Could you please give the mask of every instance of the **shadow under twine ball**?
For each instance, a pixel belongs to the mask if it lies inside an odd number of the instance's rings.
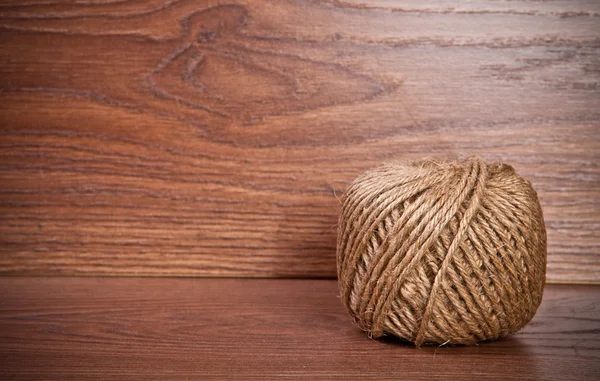
[[[529,181],[519,176],[511,166],[500,163],[487,163],[476,156],[461,162],[434,162],[390,163],[364,173],[348,187],[343,197],[338,233],[337,252],[338,277],[342,300],[356,323],[372,337],[395,336],[417,344],[467,344],[496,339],[518,331],[532,319],[541,301],[545,282],[546,256],[546,231],[538,198]]]

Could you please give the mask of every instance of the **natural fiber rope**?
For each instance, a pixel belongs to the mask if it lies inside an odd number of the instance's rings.
[[[418,345],[426,343],[455,343],[466,344],[498,338],[517,331],[532,319],[541,301],[545,279],[546,255],[546,233],[538,198],[529,181],[519,177],[511,166],[504,164],[487,164],[476,156],[459,163],[426,161],[411,163],[391,163],[367,172],[354,181],[345,192],[339,223],[337,258],[338,276],[342,300],[358,325],[373,337],[392,335],[411,341]]]

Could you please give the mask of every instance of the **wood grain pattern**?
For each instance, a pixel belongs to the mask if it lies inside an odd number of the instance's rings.
[[[400,379],[421,380],[474,379],[537,380],[593,380],[600,376],[600,286],[550,285],[546,290],[543,303],[532,323],[519,333],[502,340],[471,347],[424,347],[420,349],[392,340],[371,340],[351,322],[338,297],[336,280],[109,278],[80,278],[0,278],[2,301],[0,305],[0,370],[3,379],[83,380],[115,377],[120,380],[139,379],[252,379],[363,380]]]
[[[473,153],[513,164],[539,191],[547,222],[549,241],[548,280],[555,281],[600,282],[600,85],[600,4],[596,1],[435,1],[431,2],[370,0],[318,1],[73,1],[4,1],[0,6],[0,274],[210,275],[223,276],[333,277],[338,196],[346,184],[366,169],[387,160],[463,156]]]

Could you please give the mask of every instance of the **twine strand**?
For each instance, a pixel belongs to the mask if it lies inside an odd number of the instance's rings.
[[[354,181],[344,193],[338,231],[337,255],[338,277],[342,300],[356,323],[372,337],[388,335],[396,336],[419,345],[430,343],[470,344],[478,341],[495,339],[517,331],[532,319],[541,301],[545,279],[546,253],[546,233],[538,198],[529,181],[518,176],[512,167],[499,163],[488,164],[478,157],[471,157],[461,162],[435,162],[391,163],[367,172]]]

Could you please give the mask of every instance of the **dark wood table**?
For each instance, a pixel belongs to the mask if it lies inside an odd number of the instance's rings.
[[[218,279],[166,278],[44,278],[0,277],[0,337],[1,379],[10,379],[221,379],[378,379],[428,380],[437,379],[591,380],[600,378],[600,286],[548,285],[538,315],[523,331],[505,339],[469,347],[416,347],[394,340],[371,340],[354,325],[339,302],[336,280]]]

